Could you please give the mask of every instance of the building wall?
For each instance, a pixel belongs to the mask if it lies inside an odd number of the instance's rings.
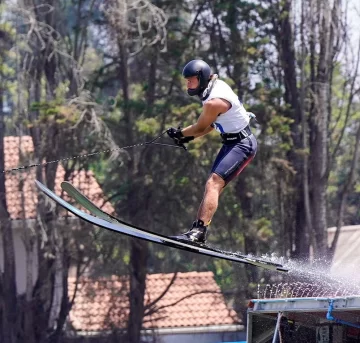
[[[206,343],[234,342],[244,340],[246,339],[246,332],[218,332],[216,333],[207,333],[185,334],[176,334],[162,335],[157,337],[156,343]],[[145,340],[145,342],[154,342],[148,336],[148,340]]]
[[[28,219],[25,224],[23,220],[14,220],[12,221],[14,248],[15,255],[16,273],[17,293],[20,295],[25,293],[26,291],[27,265],[28,263],[32,265],[32,278],[33,286],[35,285],[38,275],[38,247],[35,243],[32,249],[33,253],[31,257],[33,261],[29,262],[24,242],[26,233],[29,233],[36,221],[32,219]],[[3,273],[4,267],[4,255],[3,242],[0,238],[0,269]],[[68,221],[70,220],[75,226],[79,219],[76,218],[69,218]],[[70,268],[69,276],[75,276],[74,268]],[[59,219],[59,225],[64,225],[63,219]]]
[[[225,342],[227,343],[236,342],[238,343],[246,341],[246,332],[214,332],[212,333],[199,333],[191,334],[193,333],[179,334],[151,335],[145,336],[142,337],[143,342],[156,343],[221,343]],[[79,337],[67,338],[64,343],[109,343],[109,337],[103,337]],[[112,342],[125,343],[120,337],[118,341],[112,339]]]
[[[27,256],[25,247],[24,242],[24,230],[30,230],[29,226],[33,224],[33,221],[29,220],[25,226],[24,221],[19,220],[12,221],[13,229],[13,234],[15,257],[16,271],[17,293],[20,294],[24,294],[26,290],[27,266]],[[33,285],[35,284],[37,276],[38,267],[37,248],[36,244],[33,248],[33,257],[32,265]],[[2,239],[0,239],[0,270],[3,271],[4,269],[4,252]]]

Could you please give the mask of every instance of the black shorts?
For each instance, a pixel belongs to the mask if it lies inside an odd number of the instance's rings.
[[[252,133],[251,135],[245,138],[239,142],[235,144],[224,144],[218,154],[211,169],[211,173],[214,173],[220,176],[224,180],[226,184],[241,173],[241,172],[251,161],[254,158],[257,151],[257,143],[256,139]]]

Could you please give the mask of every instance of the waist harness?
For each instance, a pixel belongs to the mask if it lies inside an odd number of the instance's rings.
[[[251,130],[249,126],[246,126],[244,129],[237,133],[227,133],[221,134],[222,142],[224,144],[235,144],[241,141],[251,135]]]

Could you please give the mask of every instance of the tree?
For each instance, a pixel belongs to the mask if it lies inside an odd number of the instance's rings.
[[[10,217],[8,210],[6,198],[5,178],[5,174],[1,172],[0,179],[0,216],[2,244],[4,248],[4,271],[0,274],[1,294],[0,298],[1,302],[0,308],[2,338],[1,336],[0,340],[2,342],[16,343],[17,327],[13,325],[16,322],[18,303],[16,296],[15,254],[14,250],[13,239]],[[12,39],[9,31],[3,24],[0,28],[0,166],[1,170],[5,170],[4,141],[5,132],[4,107],[4,93],[6,85],[6,79],[4,73],[6,65],[7,52],[12,43]],[[0,11],[0,15],[2,15],[3,11]],[[3,1],[0,1],[1,6]]]
[[[84,100],[84,96],[80,97],[80,86],[78,76],[78,69],[82,56],[77,51],[65,52],[63,38],[57,29],[57,16],[61,17],[63,13],[56,10],[60,4],[52,1],[37,2],[26,1],[17,7],[9,6],[6,13],[12,22],[16,31],[12,40],[8,37],[2,41],[2,52],[8,51],[12,47],[16,54],[15,62],[8,57],[6,62],[15,64],[16,74],[17,97],[12,101],[13,125],[21,135],[29,132],[33,138],[35,160],[52,162],[36,170],[36,179],[44,181],[50,188],[54,189],[55,175],[59,164],[58,158],[65,155],[69,148],[72,153],[77,149],[83,149],[95,135],[90,133],[96,125],[98,137],[105,138],[101,147],[112,141],[94,115],[96,108],[93,103]],[[67,290],[68,273],[72,250],[70,233],[58,224],[56,209],[50,208],[41,195],[38,197],[37,222],[32,233],[25,219],[23,236],[27,255],[27,270],[23,271],[27,275],[26,295],[17,295],[15,272],[13,230],[6,208],[4,172],[1,177],[2,211],[2,236],[5,262],[4,273],[0,276],[4,280],[2,291],[2,330],[6,342],[59,342],[64,334],[63,327],[71,306]],[[2,129],[0,138],[1,166],[5,171],[3,157],[3,142],[4,134],[3,107],[0,103]],[[82,130],[82,135],[87,138],[79,144],[74,128]],[[70,175],[75,166],[70,163],[65,165],[66,175]],[[83,50],[87,43],[83,38],[82,43],[73,45],[75,49]],[[33,273],[34,259],[38,261],[37,273]],[[1,57],[2,70],[4,70],[4,53]],[[75,97],[68,102],[64,95]],[[87,5],[80,1],[79,8]],[[68,92],[65,86],[70,79]],[[1,86],[5,79],[1,74]],[[77,20],[81,20],[79,10]],[[72,53],[79,59],[74,60]],[[4,97],[1,91],[1,101]],[[12,80],[8,75],[7,80]]]
[[[135,110],[132,106],[131,79],[129,66],[130,58],[141,53],[143,49],[153,45],[157,48],[166,41],[166,32],[165,28],[166,18],[164,12],[148,1],[123,1],[113,0],[108,3],[105,13],[109,26],[109,31],[117,48],[117,56],[113,57],[116,62],[116,70],[121,81],[121,108],[123,115],[125,138],[127,144],[134,144],[134,130],[136,119]],[[144,313],[144,299],[148,252],[148,246],[144,241],[131,240],[130,267],[130,291],[129,295],[130,305],[127,332],[127,340],[131,343],[139,343]],[[139,201],[139,194],[138,171],[144,168],[144,159],[139,159],[139,153],[131,150],[127,165],[127,182],[129,189],[126,200],[128,206],[127,217],[132,219],[135,224],[152,221],[148,213],[143,213],[142,209],[148,208],[147,201],[148,197],[144,193],[144,201]],[[149,88],[146,96],[151,102],[154,97],[154,75],[151,68],[156,61],[156,52],[150,68],[149,79]]]
[[[278,7],[280,15],[275,20],[279,55],[283,65],[283,73],[285,89],[285,100],[290,109],[289,116],[294,120],[291,127],[294,146],[290,153],[289,157],[297,173],[294,186],[294,190],[301,189],[297,198],[296,216],[295,225],[296,245],[295,256],[309,256],[309,246],[313,246],[316,256],[324,256],[328,253],[326,233],[327,223],[327,204],[326,193],[329,171],[331,163],[328,158],[329,147],[328,143],[329,127],[329,121],[331,117],[331,92],[333,71],[336,64],[337,52],[340,48],[341,26],[341,1],[335,1],[332,5],[327,2],[319,1],[303,1],[298,34],[293,33],[297,25],[290,21],[294,12],[291,1],[275,2]],[[296,52],[295,41],[299,42],[300,50]],[[309,166],[308,170],[300,166]],[[306,107],[306,101],[311,104]]]

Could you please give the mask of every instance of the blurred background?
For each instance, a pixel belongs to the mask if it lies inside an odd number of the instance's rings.
[[[218,75],[234,89],[247,110],[256,114],[258,122],[251,126],[260,146],[256,158],[224,191],[210,229],[210,243],[219,248],[304,262],[325,261],[330,271],[337,253],[345,258],[351,248],[351,262],[356,258],[360,216],[359,150],[360,138],[360,36],[359,32],[360,6],[357,0],[184,0],[0,0],[0,247],[0,342],[189,342],[193,341],[214,343],[245,340],[247,302],[258,295],[258,286],[285,281],[283,275],[147,243],[95,228],[70,216],[38,193],[33,182],[37,179],[62,196],[60,181],[69,180],[100,207],[118,217],[148,230],[167,235],[178,234],[190,228],[201,200],[210,168],[221,145],[220,138],[216,132],[191,142],[187,151],[159,145],[134,146],[157,137],[170,126],[181,127],[194,123],[201,112],[201,101],[187,95],[181,72],[184,65],[194,58],[204,59]],[[338,252],[342,232],[351,233],[343,242]],[[160,141],[166,144],[173,143],[165,134]],[[10,170],[29,165],[34,167]]]

